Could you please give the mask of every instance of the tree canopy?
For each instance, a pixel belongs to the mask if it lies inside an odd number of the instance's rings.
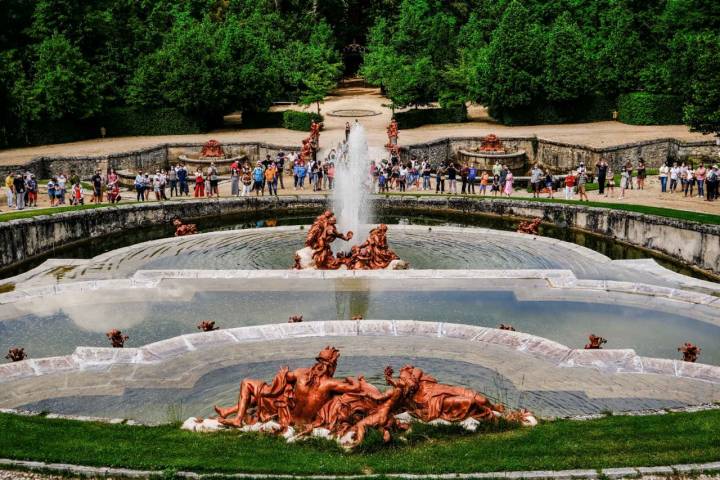
[[[41,122],[91,121],[116,108],[172,108],[190,116],[214,122],[230,111],[262,111],[278,100],[291,100],[318,107],[335,86],[342,71],[341,51],[354,41],[366,47],[361,73],[369,83],[380,86],[396,107],[424,105],[435,102],[451,107],[474,101],[485,105],[502,122],[522,111],[553,113],[544,117],[546,121],[567,121],[598,98],[610,105],[623,93],[674,95],[684,107],[684,120],[691,128],[708,133],[720,133],[720,85],[717,77],[720,39],[720,3],[713,0],[135,0],[0,0],[0,146],[22,143],[24,132]]]

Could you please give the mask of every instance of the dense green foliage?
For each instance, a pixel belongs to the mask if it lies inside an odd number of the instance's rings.
[[[211,128],[221,123],[223,115],[235,111],[264,111],[276,100],[293,98],[305,103],[319,103],[334,86],[341,72],[339,50],[334,31],[327,22],[330,11],[313,9],[310,1],[202,0],[162,0],[154,2],[139,0],[1,0],[3,17],[0,21],[0,146],[73,140],[97,135],[104,124],[111,136],[127,131],[130,110],[140,123],[131,132],[144,134],[185,132]],[[43,125],[55,123],[67,128],[50,128],[48,133],[41,132]],[[180,112],[177,119],[168,118],[172,110]],[[147,123],[156,120],[154,128]],[[121,118],[111,119],[118,112]]]
[[[169,469],[224,473],[353,474],[372,472],[377,474],[405,472],[412,473],[486,472],[515,470],[594,469],[606,467],[646,466],[709,462],[720,458],[720,443],[717,439],[720,410],[695,413],[639,417],[621,416],[581,422],[564,420],[506,432],[469,434],[429,427],[416,426],[407,443],[397,442],[390,445],[368,446],[355,452],[345,452],[332,442],[311,441],[286,444],[284,439],[267,435],[237,433],[201,434],[179,430],[179,426],[139,427],[91,423],[0,414],[0,457],[88,465],[164,470]],[[369,435],[371,440],[380,435]]]
[[[677,124],[682,122],[683,114],[683,107],[681,96],[662,94],[654,94],[643,92],[637,92],[621,95],[618,100],[618,110],[619,114],[618,118],[621,122],[638,125],[654,125]]]
[[[147,108],[117,107],[108,110],[100,121],[101,125],[105,127],[107,136],[171,135],[198,133],[206,130],[207,126],[196,118],[186,115],[177,109],[169,108]]]
[[[291,110],[283,111],[283,122],[282,127],[293,130],[306,131],[306,132],[310,130],[311,122],[314,120],[318,122],[322,122],[324,118],[320,115],[315,113],[310,113]]]
[[[427,124],[461,123],[467,119],[467,112],[464,106],[460,106],[441,108],[415,109],[395,113],[395,117],[400,128],[415,128]]]
[[[720,132],[720,79],[716,73],[720,68],[720,4],[711,0],[655,0],[644,2],[628,0],[552,0],[470,0],[463,2],[442,2],[438,0],[402,0],[396,12],[377,20],[368,37],[368,52],[362,69],[369,81],[382,86],[395,105],[415,105],[438,101],[442,104],[455,104],[469,101],[484,104],[497,119],[508,124],[548,123],[611,119],[619,95],[637,92],[678,96],[677,106],[685,107],[684,121],[693,128],[705,132]],[[657,122],[680,121],[675,108]]]
[[[216,126],[228,112],[264,112],[274,101],[291,100],[320,109],[322,101],[334,87],[342,70],[342,49],[353,42],[366,46],[361,71],[370,83],[382,86],[394,107],[434,104],[453,108],[472,101],[488,106],[491,114],[506,124],[610,119],[619,96],[636,93],[678,96],[684,121],[694,129],[708,133],[720,131],[720,3],[713,0],[375,0],[41,0],[0,0],[0,146],[95,136],[112,110],[129,106],[139,109],[172,108],[206,128]],[[61,126],[42,131],[42,126],[54,122]],[[642,121],[656,122],[651,115],[642,114]],[[638,118],[636,112],[622,114],[626,118]]]

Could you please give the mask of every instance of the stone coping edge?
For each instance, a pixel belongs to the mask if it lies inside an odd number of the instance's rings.
[[[684,378],[716,384],[720,384],[720,366],[640,356],[632,349],[583,350],[573,349],[554,341],[530,334],[485,327],[439,322],[426,322],[411,320],[331,320],[296,323],[282,323],[240,327],[209,332],[190,333],[134,348],[78,347],[71,355],[24,360],[0,365],[0,384],[45,375],[70,373],[74,371],[108,371],[115,365],[145,365],[158,364],[201,349],[298,338],[351,337],[410,337],[441,338],[473,342],[503,347],[540,359],[558,368],[588,368],[608,373],[653,374]]]
[[[632,477],[639,478],[648,475],[668,476],[682,474],[689,475],[720,472],[720,462],[709,462],[698,464],[679,464],[667,466],[590,469],[493,472],[429,474],[406,474],[400,473],[341,475],[307,475],[248,473],[222,474],[209,473],[205,474],[184,471],[174,472],[175,477],[194,479],[213,478],[272,479],[345,480],[391,478],[412,480],[433,479],[441,480],[448,479],[586,479],[608,478],[615,479]],[[7,469],[11,468],[42,472],[50,472],[88,477],[150,478],[155,477],[160,479],[164,472],[156,470],[139,470],[120,468],[82,466],[78,465],[7,459],[0,459],[0,467]]]
[[[381,270],[373,271],[273,270],[207,270],[187,269],[185,270],[137,270],[131,278],[81,281],[17,289],[0,295],[0,305],[10,304],[20,301],[26,301],[57,294],[76,293],[106,289],[155,288],[164,280],[189,279],[316,279],[320,280],[343,279],[393,279],[397,280],[414,279],[509,279],[546,280],[551,288],[575,290],[592,290],[659,297],[674,301],[720,309],[720,297],[698,292],[669,287],[639,283],[608,280],[580,280],[569,270],[526,269],[508,270],[412,270],[393,271]]]

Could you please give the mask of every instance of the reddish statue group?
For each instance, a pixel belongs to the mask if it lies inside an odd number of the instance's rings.
[[[9,349],[8,354],[4,357],[12,362],[16,362],[21,361],[27,358],[27,355],[22,347],[14,347]]]
[[[437,420],[456,422],[472,419],[479,422],[494,421],[499,415],[529,426],[537,422],[528,411],[507,412],[501,404],[494,404],[481,394],[467,388],[442,384],[422,370],[411,365],[404,366],[396,378],[391,367],[385,368],[384,377],[390,388],[383,392],[365,380],[363,376],[335,379],[334,375],[340,353],[333,347],[327,347],[318,354],[313,367],[291,370],[287,367],[281,368],[269,384],[263,380],[246,379],[241,382],[237,404],[227,407],[215,407],[221,424],[234,427],[270,422],[277,422],[280,431],[285,432],[291,427],[298,438],[309,434],[316,428],[326,429],[343,444],[351,446],[361,443],[368,428],[378,428],[386,442],[390,440],[393,432],[409,429],[408,417],[401,422],[396,415],[406,412],[411,417],[426,422]]]
[[[602,349],[603,344],[607,343],[607,341],[604,337],[597,336],[594,334],[590,334],[588,338],[589,343],[585,345],[584,349]]]
[[[494,134],[489,134],[481,139],[481,145],[478,150],[482,152],[497,152],[501,153],[505,152],[505,148],[503,147],[502,143],[498,137]]]
[[[196,224],[185,224],[179,219],[173,220],[173,225],[176,229],[175,236],[183,236],[190,235],[198,233]]]
[[[312,119],[309,137],[302,140],[302,145],[300,155],[302,160],[306,163],[313,159],[316,153],[319,149],[319,138],[320,136],[321,124]]]
[[[206,320],[202,320],[197,326],[198,329],[204,332],[208,332],[213,331],[220,329],[216,326],[215,321]]]
[[[219,141],[212,139],[205,143],[201,150],[200,157],[203,158],[224,158],[225,154],[223,149]]]
[[[536,218],[531,221],[524,221],[519,224],[517,228],[517,233],[524,233],[534,235],[539,235],[539,227],[542,219]]]
[[[113,348],[123,348],[125,342],[130,338],[126,335],[123,335],[122,332],[116,329],[113,329],[106,333],[106,335],[110,341]]]
[[[387,241],[387,226],[382,224],[371,230],[368,238],[363,244],[353,246],[349,252],[340,252],[335,256],[330,245],[337,239],[348,241],[354,237],[352,231],[345,234],[338,231],[335,216],[331,211],[327,211],[316,218],[307,235],[304,249],[296,252],[294,269],[301,269],[312,268],[324,270],[335,270],[343,268],[353,270],[365,270],[384,269],[390,267],[392,262],[398,260],[392,265],[396,268],[407,268],[406,263],[399,260],[398,256],[389,248]]]
[[[678,351],[682,353],[684,361],[689,362],[696,362],[701,351],[701,348],[689,342],[685,342],[682,346],[678,348]]]
[[[392,150],[397,148],[398,142],[399,132],[398,123],[394,117],[387,128],[388,142],[385,148]]]

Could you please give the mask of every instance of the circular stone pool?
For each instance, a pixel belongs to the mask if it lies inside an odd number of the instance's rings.
[[[0,294],[0,351],[22,345],[32,360],[0,367],[0,383],[10,385],[7,396],[0,393],[0,407],[21,407],[65,413],[121,416],[156,422],[192,414],[208,414],[211,403],[228,403],[236,393],[237,383],[243,377],[268,378],[279,365],[310,358],[318,344],[331,343],[345,349],[340,373],[381,375],[383,364],[417,363],[447,382],[465,385],[550,416],[613,410],[672,407],[719,399],[711,386],[720,383],[720,370],[707,365],[693,364],[703,379],[685,378],[677,349],[685,340],[702,345],[702,363],[720,366],[720,285],[675,273],[636,253],[613,259],[587,247],[554,238],[521,234],[501,229],[438,224],[410,225],[401,220],[389,227],[389,246],[411,264],[411,271],[291,271],[293,252],[303,246],[307,225],[225,230],[226,225],[194,236],[163,238],[132,244],[82,259],[53,259],[10,280],[15,290]],[[544,365],[514,337],[507,337],[508,345],[457,344],[439,331],[445,327],[493,330],[500,324],[511,324],[520,332],[560,346],[566,353]],[[373,321],[350,322],[353,317],[390,320],[391,330],[367,334],[367,338],[286,339],[281,334],[290,315],[304,315],[304,325],[344,324],[343,328],[372,329]],[[571,359],[593,333],[609,339],[598,360],[578,363]],[[440,326],[437,335],[400,338],[394,329],[406,319]],[[146,344],[152,352],[157,341],[174,354],[162,361],[136,365]],[[213,339],[236,338],[235,329],[260,329],[250,344],[218,346]],[[130,337],[120,354],[109,348],[106,332],[115,327]],[[188,338],[201,320],[213,320],[222,329],[213,336]],[[112,361],[99,370],[97,359],[111,355]],[[601,251],[616,251],[607,241]],[[526,384],[524,374],[538,376]]]

